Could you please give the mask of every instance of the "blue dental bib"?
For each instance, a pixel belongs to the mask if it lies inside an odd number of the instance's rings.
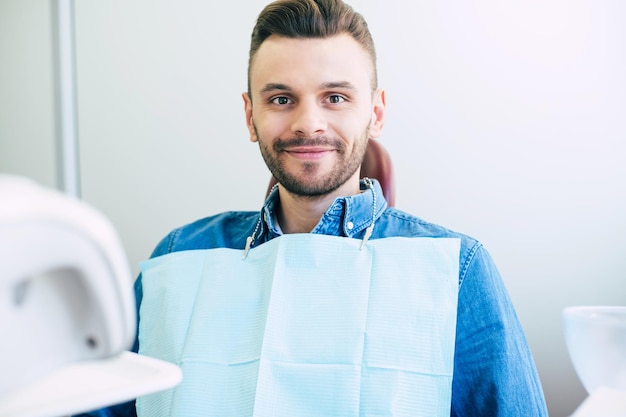
[[[250,250],[243,261],[242,250],[224,248],[175,252],[142,263],[143,297],[140,310],[139,353],[172,362],[183,369],[183,382],[175,389],[137,398],[138,416],[252,416],[256,417],[361,416],[449,416],[454,356],[460,243],[459,239],[397,237],[372,240],[360,251],[361,240],[314,234],[291,234],[279,237]]]

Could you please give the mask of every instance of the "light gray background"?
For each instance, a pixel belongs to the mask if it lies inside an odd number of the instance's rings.
[[[396,172],[398,208],[482,240],[495,258],[524,325],[537,362],[552,416],[567,416],[586,396],[570,364],[562,336],[561,311],[565,306],[584,304],[626,304],[626,219],[626,167],[624,149],[626,137],[626,3],[618,0],[470,1],[462,2],[353,0],[352,4],[368,18],[379,52],[380,84],[387,89],[388,117],[382,141],[392,156]],[[81,176],[83,198],[109,216],[121,234],[134,274],[160,238],[173,227],[225,209],[260,209],[269,176],[255,145],[248,141],[240,93],[245,90],[248,41],[252,25],[265,0],[214,2],[195,0],[82,0],[76,2]],[[55,183],[49,2],[38,0],[0,0],[0,171],[25,175],[52,187]]]

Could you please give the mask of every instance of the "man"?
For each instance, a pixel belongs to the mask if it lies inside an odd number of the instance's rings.
[[[542,390],[523,331],[498,273],[488,253],[479,242],[387,206],[377,181],[359,178],[359,169],[368,141],[381,135],[385,118],[385,92],[377,87],[376,60],[372,38],[363,17],[340,0],[279,0],[268,5],[259,16],[252,35],[248,73],[248,92],[242,95],[251,142],[257,142],[265,162],[278,182],[260,212],[229,212],[202,219],[175,230],[159,243],[152,256],[153,260],[136,281],[137,300],[141,307],[137,351],[183,364],[184,381],[181,387],[154,400],[137,400],[138,415],[358,415],[420,415],[436,409],[430,415],[475,416],[547,416]],[[382,339],[375,341],[376,330],[370,332],[370,304],[357,300],[353,305],[366,311],[365,336],[359,326],[356,331],[337,316],[321,317],[328,311],[350,316],[352,308],[341,310],[336,304],[353,302],[346,297],[335,299],[332,290],[315,299],[316,282],[303,282],[307,290],[278,287],[281,279],[275,271],[270,291],[263,285],[253,294],[247,285],[229,284],[230,274],[234,283],[238,268],[246,268],[261,251],[292,235],[291,242],[324,250],[325,246],[357,241],[363,246],[385,251],[379,244],[392,241],[393,251],[369,263],[403,264],[407,257],[393,254],[415,241],[425,243],[428,248],[440,242],[459,242],[451,261],[435,261],[434,271],[453,264],[454,297],[441,285],[420,300],[402,301],[404,289],[395,292],[398,299],[386,296],[395,282],[411,287],[412,266],[390,276],[380,288],[366,288],[368,300],[380,299]],[[362,337],[356,365],[334,360],[342,346]],[[309,314],[307,308],[289,303],[291,296],[310,292],[319,316],[312,314],[300,322],[299,314]],[[258,303],[249,321],[266,318],[257,324],[241,323],[242,312],[231,313],[242,290],[251,302],[241,302],[240,311]],[[255,348],[250,361],[215,361],[214,357],[230,357],[233,350],[246,349],[248,343]],[[135,415],[134,402],[100,411],[93,415]],[[205,250],[213,261],[196,269],[189,267],[189,260]],[[347,249],[347,273],[360,266],[358,252]],[[245,261],[226,263],[219,272],[215,264],[235,250]],[[381,342],[382,362],[389,360],[390,366],[374,365],[376,353],[362,353]],[[314,268],[338,268],[341,264],[326,256]],[[411,359],[396,366],[395,358],[384,358],[387,349]],[[284,373],[285,355],[305,357]],[[322,346],[316,339],[336,330],[332,323],[341,322],[338,332]],[[173,270],[171,276],[152,278],[154,270]],[[342,292],[341,285],[334,287],[320,276],[319,283]],[[438,328],[453,324],[451,338]],[[403,341],[394,330],[400,325],[407,336]],[[413,316],[413,307],[417,304],[429,306]],[[300,252],[296,259],[305,263],[310,254]],[[321,323],[327,323],[315,337],[308,338]],[[217,292],[231,298],[208,300]],[[421,371],[437,367],[441,364],[442,373]],[[314,343],[314,352],[299,354]],[[414,266],[430,262],[427,255]],[[210,291],[199,288],[210,280]],[[442,324],[426,328],[422,322]],[[198,335],[214,327],[210,336]],[[425,402],[433,402],[432,408],[422,408]],[[273,316],[274,310],[291,312]],[[308,325],[294,328],[290,322]],[[227,275],[225,282],[213,277]],[[395,305],[402,312],[394,316]],[[279,347],[271,354],[273,343]]]

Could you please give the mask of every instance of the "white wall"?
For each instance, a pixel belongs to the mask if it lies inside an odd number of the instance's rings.
[[[564,306],[580,304],[626,304],[626,243],[622,237],[626,232],[626,166],[624,152],[626,109],[626,4],[620,1],[566,0],[503,2],[478,0],[461,3],[355,0],[351,3],[368,18],[378,46],[381,85],[387,89],[388,120],[382,141],[393,157],[397,178],[397,206],[419,216],[483,240],[499,266],[524,325],[538,365],[552,416],[568,416],[585,396],[569,361],[562,336],[560,313]],[[248,39],[255,18],[266,1],[218,2],[195,0],[111,0],[104,2],[76,2],[81,166],[84,199],[104,211],[120,230],[134,273],[161,237],[175,226],[221,210],[260,208],[269,176],[255,145],[248,142],[240,93],[245,90]],[[0,171],[17,172],[53,185],[50,96],[47,4],[33,0],[3,0],[0,4],[0,145]]]
[[[37,0],[0,0],[0,173],[10,173],[27,176],[47,186],[55,186],[53,103],[52,92],[52,68],[50,36],[50,20],[48,4]]]

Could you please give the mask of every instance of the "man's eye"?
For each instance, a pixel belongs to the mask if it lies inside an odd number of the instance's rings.
[[[345,101],[344,97],[340,95],[332,95],[328,97],[328,101],[332,104],[337,104],[342,102]]]
[[[278,97],[276,97],[271,100],[271,102],[274,104],[281,105],[285,105],[290,103],[290,99],[286,97],[282,96]]]

